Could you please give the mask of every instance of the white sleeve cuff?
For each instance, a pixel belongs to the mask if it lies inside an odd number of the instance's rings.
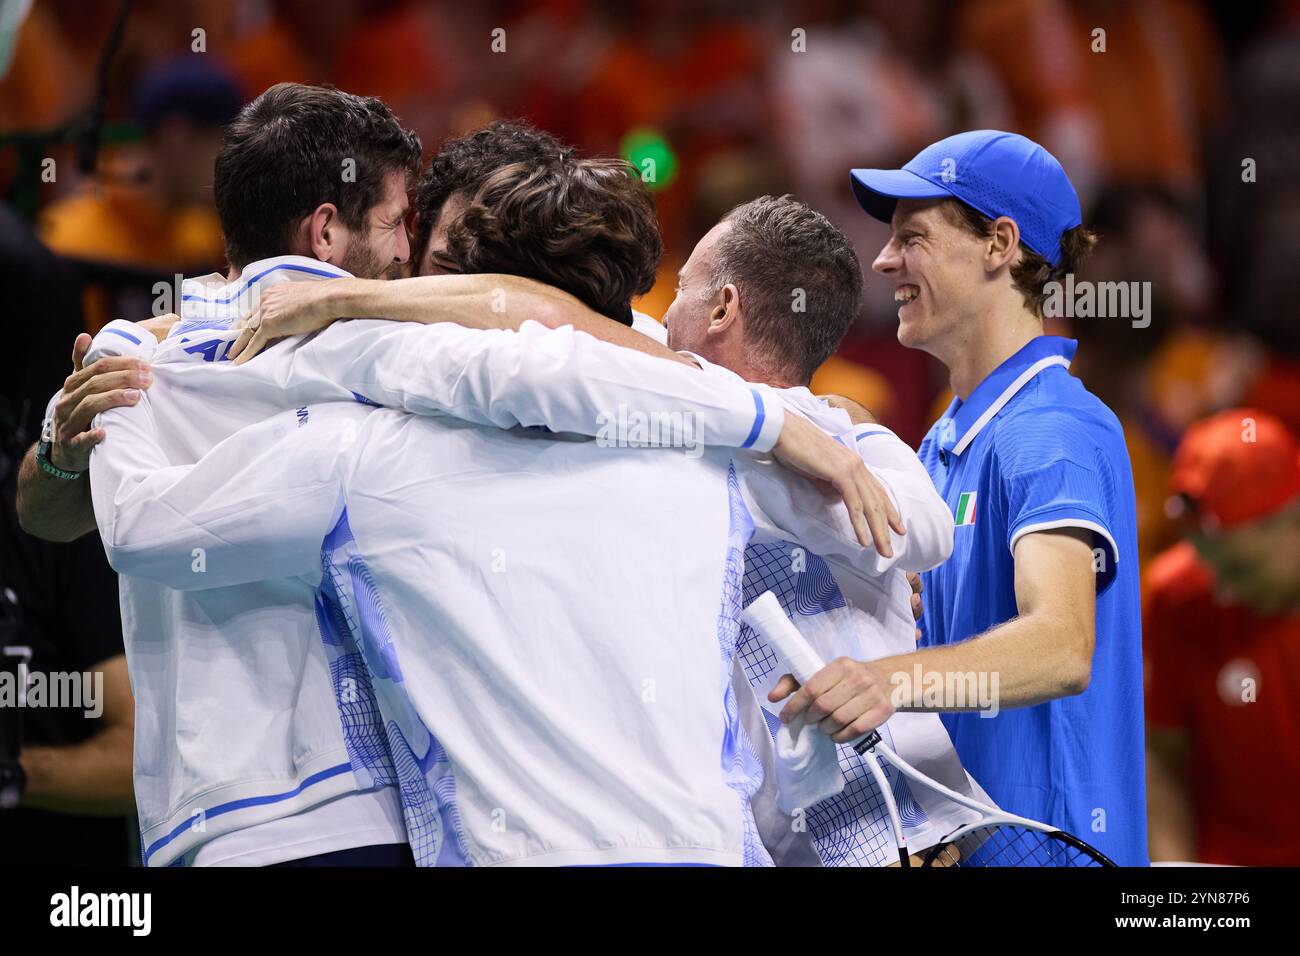
[[[149,362],[157,348],[158,342],[155,336],[141,325],[125,320],[118,319],[107,323],[95,336],[82,364],[88,365],[97,360],[106,357],[135,357]]]
[[[755,406],[755,417],[748,436],[739,447],[762,453],[769,452],[775,445],[784,426],[785,408],[783,401],[772,389],[765,387],[761,388],[750,386]]]
[[[1013,532],[1009,542],[1009,547],[1013,555],[1018,541],[1027,534],[1072,528],[1091,531],[1109,546],[1115,565],[1119,563],[1120,553],[1116,540],[1109,530],[1100,522],[1081,517],[1068,516],[1053,520],[1045,520],[1026,524]]]

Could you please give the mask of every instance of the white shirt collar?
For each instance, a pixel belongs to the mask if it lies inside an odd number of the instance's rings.
[[[229,328],[232,323],[253,309],[261,289],[282,281],[315,281],[320,279],[349,277],[350,273],[331,264],[303,256],[288,255],[258,260],[247,264],[235,280],[229,281],[219,273],[184,280],[181,289],[180,314],[183,320],[174,328],[173,333],[204,328]]]

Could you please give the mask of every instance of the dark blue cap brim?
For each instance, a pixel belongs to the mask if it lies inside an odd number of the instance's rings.
[[[861,207],[870,215],[883,222],[890,223],[898,199],[946,198],[953,195],[950,191],[908,170],[852,169],[851,174],[851,183],[854,195]]]

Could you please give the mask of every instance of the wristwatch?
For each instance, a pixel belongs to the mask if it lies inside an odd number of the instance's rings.
[[[83,475],[85,471],[69,471],[58,467],[49,460],[49,453],[52,446],[53,430],[53,422],[48,418],[42,425],[41,437],[37,444],[35,458],[38,465],[46,474],[65,480],[77,480]]]

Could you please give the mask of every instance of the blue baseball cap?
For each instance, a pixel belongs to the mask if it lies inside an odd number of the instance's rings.
[[[898,199],[956,198],[992,219],[1005,215],[1017,223],[1023,243],[1056,267],[1061,258],[1061,234],[1083,223],[1078,195],[1058,160],[1042,146],[1018,134],[994,130],[975,130],[951,136],[926,147],[899,170],[851,169],[851,183],[855,197],[866,212],[881,221],[890,222]]]

